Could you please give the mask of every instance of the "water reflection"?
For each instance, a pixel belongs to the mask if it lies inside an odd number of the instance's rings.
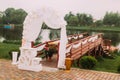
[[[117,46],[120,42],[120,33],[112,33],[114,32],[110,33],[112,32],[106,32],[108,33],[104,33],[104,38],[107,39],[108,39],[112,40],[112,44],[115,46]]]
[[[3,37],[8,40],[20,40],[22,37],[22,29],[18,28],[16,28],[13,30],[9,30],[2,28],[0,28],[0,36]],[[112,41],[112,45],[116,46],[120,48],[120,32],[98,32],[88,31],[90,32],[87,31],[90,35],[93,35],[99,33],[103,33],[104,34],[103,38],[106,39],[110,39]],[[51,41],[52,40],[58,38],[60,38],[60,30],[51,30],[49,37]],[[67,35],[78,34],[86,32],[86,31],[74,30],[67,30]]]

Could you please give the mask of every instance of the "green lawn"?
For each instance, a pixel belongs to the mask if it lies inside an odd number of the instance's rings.
[[[120,27],[106,27],[100,26],[102,27],[96,27],[84,26],[67,26],[67,29],[72,30],[78,30],[91,31],[107,31],[120,32]]]
[[[117,68],[120,63],[120,56],[116,56],[115,59],[113,59],[103,58],[103,61],[99,61],[95,67],[94,70],[102,71],[109,72],[115,72],[116,73],[117,72]]]
[[[93,70],[101,71],[110,72],[115,72],[116,74],[117,70],[117,67],[120,63],[120,56],[117,55],[115,58],[116,59],[113,59],[103,58],[103,60],[98,62],[96,66]],[[8,54],[10,50],[17,49],[19,49],[20,45],[12,44],[0,43],[0,58],[5,59],[10,59],[10,55]]]
[[[10,55],[9,54],[8,55],[9,51],[16,49],[19,49],[20,45],[12,44],[0,43],[0,58],[6,59],[10,59]]]
[[[99,59],[96,66],[91,70],[101,71],[108,72],[118,73],[117,70],[119,64],[120,66],[120,54],[119,52],[117,56],[116,53],[114,59],[106,58],[102,58],[104,57],[99,58]],[[77,66],[76,62],[75,60],[72,66],[72,67],[76,68],[81,68],[82,69],[81,65],[80,67]],[[97,57],[97,59],[98,59],[98,58]]]

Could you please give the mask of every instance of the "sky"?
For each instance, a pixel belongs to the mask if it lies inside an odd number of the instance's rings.
[[[11,7],[17,9],[21,8],[25,10],[27,12],[29,12],[33,10],[39,9],[39,8],[44,6],[46,7],[50,7],[56,10],[62,14],[63,15],[64,15],[70,12],[70,11],[74,14],[79,13],[83,13],[90,14],[92,15],[94,19],[102,19],[107,11],[110,12],[119,12],[120,14],[120,0],[0,0],[0,11],[4,11],[6,9]]]

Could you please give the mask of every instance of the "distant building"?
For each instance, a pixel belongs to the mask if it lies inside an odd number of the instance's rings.
[[[10,24],[8,25],[4,25],[4,28],[7,29],[14,29],[15,25],[14,27],[14,24]]]

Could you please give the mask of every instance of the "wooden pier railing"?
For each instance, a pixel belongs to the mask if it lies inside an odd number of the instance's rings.
[[[103,41],[104,41],[102,37],[102,34],[98,34],[91,36],[87,35],[87,33],[83,33],[83,34],[76,35],[72,35],[68,36],[68,41],[70,41],[72,39],[77,39],[72,42],[68,42],[67,46],[66,47],[66,57],[68,57],[72,59],[73,60],[79,59],[80,57],[86,54],[90,55],[91,51],[95,50],[99,50],[98,49],[100,45],[102,49],[103,45]],[[41,50],[45,47],[45,45],[51,44],[56,45],[56,46],[59,51],[59,39],[55,40],[54,40],[46,42],[41,44],[31,46],[34,48],[37,48],[39,52]],[[107,45],[108,44],[104,45],[107,46]],[[95,53],[98,54],[100,53]]]
[[[80,40],[79,40],[68,45],[67,50],[68,50],[70,51],[67,51],[66,56],[67,57],[71,58],[73,60],[79,59],[80,57],[87,53],[88,53],[93,49],[99,46],[100,45],[102,45],[103,41],[102,43],[103,40],[101,36],[101,34],[96,34],[98,35],[90,36],[89,36]]]

